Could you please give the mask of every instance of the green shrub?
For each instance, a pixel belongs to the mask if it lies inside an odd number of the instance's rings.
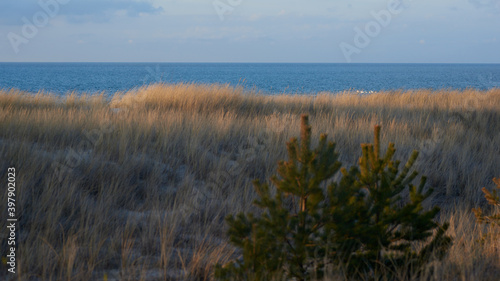
[[[278,175],[270,178],[276,189],[271,189],[267,183],[253,182],[259,197],[254,203],[263,211],[261,215],[239,213],[236,217],[228,216],[230,242],[241,249],[242,257],[223,266],[217,265],[214,275],[221,280],[287,280],[291,278],[306,280],[323,277],[327,269],[332,267],[341,268],[348,277],[384,276],[390,278],[392,273],[407,270],[407,274],[415,274],[435,256],[442,257],[451,244],[451,239],[444,234],[449,224],[440,225],[432,220],[440,209],[423,210],[422,202],[431,195],[432,189],[424,192],[425,178],[423,177],[418,188],[411,184],[418,174],[409,172],[419,153],[415,151],[400,172],[398,161],[392,161],[395,152],[394,145],[390,144],[384,156],[380,155],[380,127],[376,125],[374,144],[363,144],[359,167],[353,167],[348,171],[340,166],[334,143],[327,142],[327,135],[321,135],[317,149],[311,150],[311,128],[308,123],[308,117],[303,114],[300,141],[293,137],[287,144],[289,160],[279,162]],[[343,175],[338,183],[332,179],[340,170]],[[409,187],[409,198],[403,199],[401,193]],[[416,242],[426,242],[419,251],[415,251]]]
[[[500,194],[497,193],[497,190],[493,190],[492,192],[488,191],[484,186],[482,190],[489,205],[495,209],[493,214],[489,216],[485,216],[481,208],[472,209],[478,222],[486,224],[493,226],[500,227]],[[496,186],[500,191],[500,178],[494,178],[493,181],[497,186]]]

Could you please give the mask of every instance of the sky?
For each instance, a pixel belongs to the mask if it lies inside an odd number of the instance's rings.
[[[0,62],[284,62],[349,63],[500,63],[500,0],[266,0],[41,0],[0,0]]]

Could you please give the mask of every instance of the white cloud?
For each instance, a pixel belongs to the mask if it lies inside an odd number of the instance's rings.
[[[106,22],[115,16],[125,16],[136,17],[142,14],[155,14],[163,12],[163,8],[159,7],[154,7],[150,1],[138,0],[72,0],[65,4],[61,4],[56,7],[49,5],[50,9],[57,11],[55,16],[65,16],[69,21],[77,23],[91,21],[102,22]],[[22,17],[31,18],[36,13],[45,11],[37,1],[25,0],[0,0],[0,24],[19,25],[23,25]],[[42,3],[46,3],[44,0]]]

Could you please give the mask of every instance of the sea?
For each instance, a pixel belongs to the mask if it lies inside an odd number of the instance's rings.
[[[469,88],[484,90],[500,87],[500,64],[346,64],[324,63],[0,63],[0,89],[18,89],[31,93],[43,91],[61,95],[71,92],[82,93],[103,93],[110,95],[120,91],[125,91],[155,83],[209,83],[228,84],[270,95],[283,94],[316,94],[322,92],[331,92],[335,93],[347,90],[369,93],[384,90],[437,89],[456,89],[461,90]]]

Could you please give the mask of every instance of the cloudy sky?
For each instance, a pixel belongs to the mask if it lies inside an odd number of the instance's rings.
[[[0,0],[0,61],[7,62],[288,62],[386,62],[390,63],[407,62],[438,63],[500,63],[500,0],[292,0],[60,0]]]

